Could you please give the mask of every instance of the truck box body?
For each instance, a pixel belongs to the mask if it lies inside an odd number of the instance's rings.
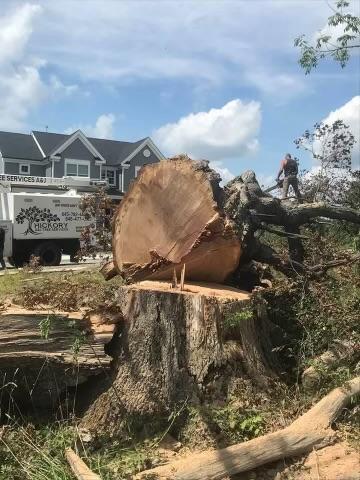
[[[61,261],[62,254],[70,255],[70,258],[75,258],[80,248],[80,240],[83,229],[95,221],[92,219],[86,219],[80,208],[80,202],[82,197],[74,192],[70,193],[17,193],[4,190],[0,192],[0,224],[5,230],[4,257],[8,257],[12,264],[19,266],[29,262],[31,256],[38,257],[42,265],[58,265]]]
[[[83,228],[92,222],[86,220],[79,207],[81,196],[39,194],[17,193],[6,193],[2,195],[1,210],[0,219],[9,220],[13,222],[13,240],[42,239],[56,239],[79,238]]]

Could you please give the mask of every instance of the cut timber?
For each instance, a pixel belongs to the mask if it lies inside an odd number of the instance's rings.
[[[2,391],[3,397],[7,392],[17,402],[41,406],[53,406],[58,404],[59,395],[69,387],[74,387],[84,382],[89,378],[103,373],[110,368],[111,359],[104,351],[104,345],[111,340],[115,328],[113,324],[107,322],[97,315],[90,315],[85,320],[82,313],[66,313],[50,314],[13,308],[0,315],[0,369],[3,385],[9,385]]]
[[[128,280],[135,281],[150,279],[172,279],[174,265],[179,276],[182,264],[186,263],[186,278],[189,280],[217,282],[222,283],[238,266],[241,251],[240,244],[232,222],[226,218],[222,208],[223,200],[223,191],[219,186],[220,177],[208,167],[208,162],[197,162],[189,159],[177,158],[148,165],[142,169],[137,179],[133,183],[115,213],[113,225],[113,255],[115,268]]]
[[[112,385],[94,401],[83,421],[83,427],[95,432],[120,433],[121,420],[125,415],[162,415],[181,403],[187,401],[197,403],[213,388],[215,379],[226,386],[227,377],[223,373],[225,367],[232,365],[239,375],[248,374],[261,384],[267,384],[268,377],[274,375],[272,368],[266,311],[262,301],[245,292],[221,285],[185,283],[183,290],[173,288],[170,281],[147,281],[120,287],[116,300],[119,313],[123,319],[120,325],[118,343],[114,347],[114,368]],[[216,372],[222,373],[216,377]]]
[[[161,480],[219,480],[226,477],[250,470],[271,462],[288,457],[296,456],[308,452],[334,435],[330,427],[341,411],[348,403],[353,396],[360,394],[360,377],[357,377],[340,388],[333,390],[306,413],[288,427],[282,430],[239,444],[221,450],[207,451],[193,455],[181,460],[143,472],[135,478],[142,479],[150,478]]]
[[[109,261],[105,263],[105,264],[101,266],[100,271],[103,276],[106,280],[109,280],[115,277],[118,273],[113,261]]]
[[[77,479],[78,480],[101,480],[100,476],[99,476],[91,471],[84,462],[70,447],[65,450],[65,456],[70,466],[72,471]]]

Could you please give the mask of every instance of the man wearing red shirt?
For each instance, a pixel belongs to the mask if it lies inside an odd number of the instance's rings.
[[[295,159],[292,158],[290,154],[286,154],[284,159],[281,162],[280,169],[277,176],[277,181],[279,182],[281,174],[284,174],[282,199],[287,198],[290,185],[291,185],[298,200],[301,201],[301,194],[299,190],[297,174],[298,174],[298,165]]]

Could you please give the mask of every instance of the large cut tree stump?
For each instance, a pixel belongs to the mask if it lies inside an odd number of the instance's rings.
[[[112,338],[114,330],[114,323],[110,321],[106,325],[106,320],[96,315],[90,315],[84,319],[82,313],[73,313],[68,315],[63,313],[49,314],[40,311],[32,312],[16,308],[7,311],[0,315],[0,354],[1,400],[16,409],[29,404],[36,407],[58,408],[62,395],[70,388],[75,388],[92,377],[104,374],[110,367],[111,357],[105,353],[104,347]]]
[[[113,254],[115,267],[127,280],[136,281],[148,279],[171,279],[174,266],[179,274],[183,264],[186,264],[186,276],[188,280],[217,282],[222,283],[238,266],[241,248],[234,224],[226,216],[223,209],[223,191],[219,186],[220,178],[218,174],[209,168],[207,162],[197,162],[187,159],[176,159],[164,161],[144,167],[122,201],[114,217],[113,230]]]
[[[165,413],[185,401],[197,403],[208,394],[215,378],[220,376],[226,385],[225,367],[232,365],[244,375],[249,375],[264,385],[270,376],[274,375],[269,340],[268,323],[263,302],[247,293],[222,285],[185,283],[184,290],[172,288],[170,282],[146,281],[134,285],[120,287],[116,303],[121,320],[117,342],[112,342],[112,354],[114,358],[114,371],[111,383],[89,409],[83,421],[85,427],[97,432],[118,433],[121,428],[121,420],[132,415],[145,416]]]

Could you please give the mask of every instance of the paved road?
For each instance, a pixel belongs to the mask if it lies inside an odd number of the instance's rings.
[[[92,267],[96,267],[100,265],[101,261],[99,258],[93,259],[88,259],[84,262],[78,263],[72,263],[69,256],[63,254],[61,266],[51,267],[42,267],[42,272],[50,272],[73,271],[77,271],[86,270]],[[0,270],[0,276],[7,274],[14,274],[18,273],[18,269],[7,264],[7,268],[6,272]]]

